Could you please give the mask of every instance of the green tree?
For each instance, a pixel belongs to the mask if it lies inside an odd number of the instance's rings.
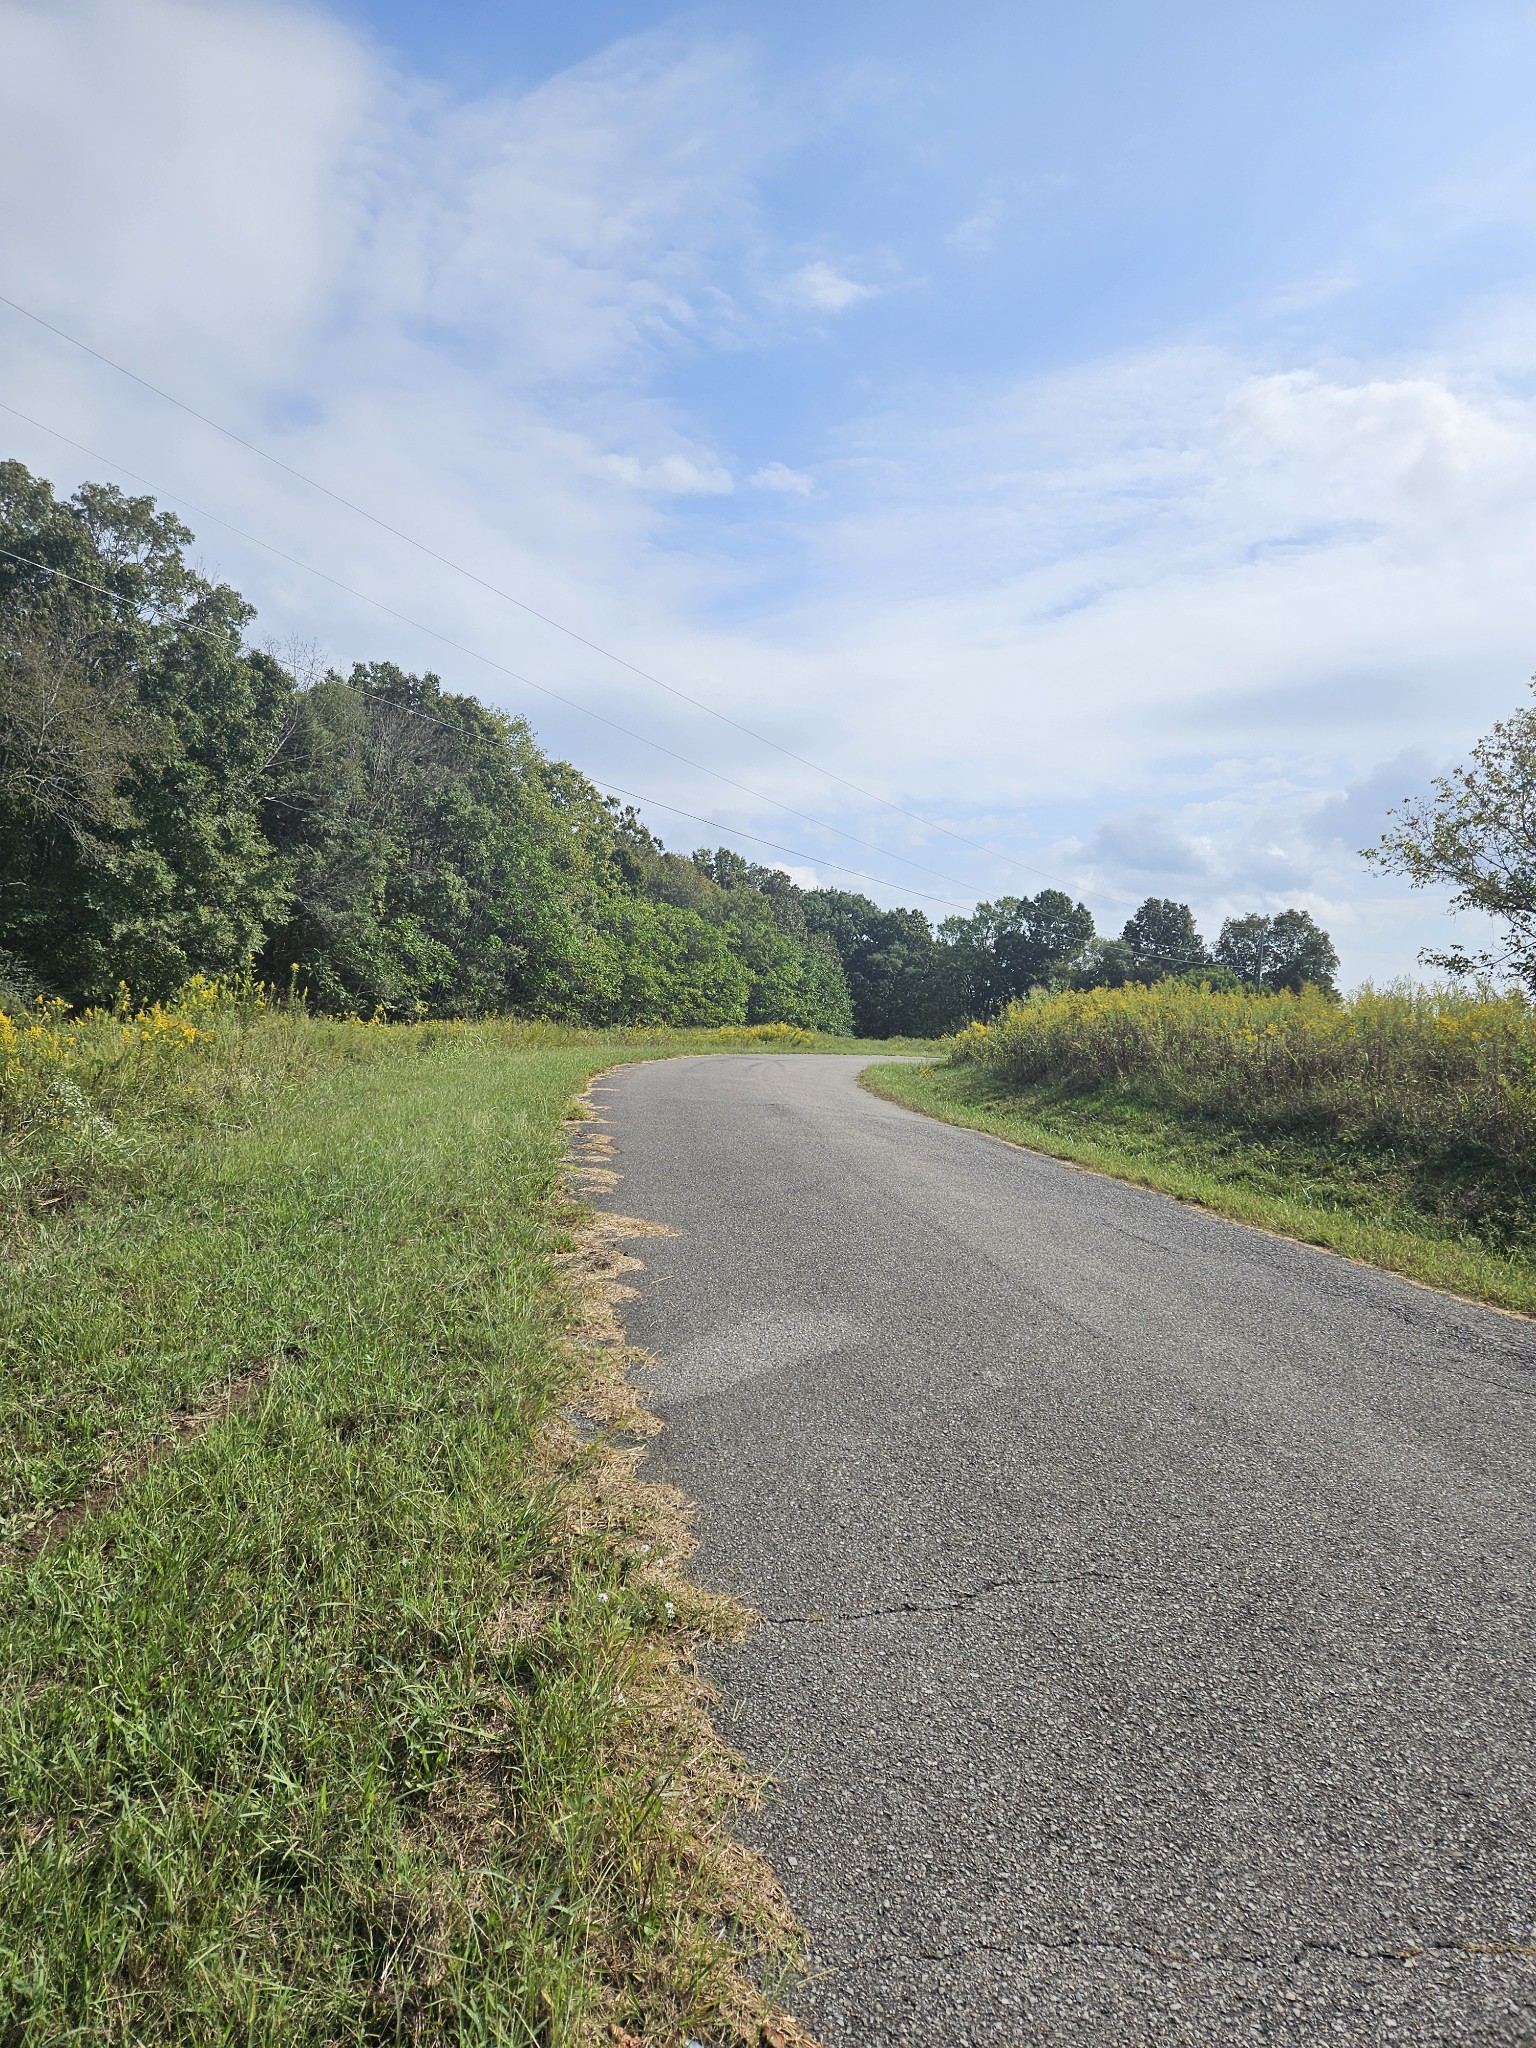
[[[1095,937],[1086,947],[1070,971],[1069,986],[1081,990],[1099,987],[1121,987],[1135,977],[1135,963],[1131,948],[1122,938],[1105,938]]]
[[[0,949],[25,962],[40,983],[75,1001],[103,1001],[122,978],[147,997],[167,994],[197,967],[224,973],[246,965],[284,902],[283,876],[256,818],[255,792],[286,729],[295,688],[280,663],[243,645],[251,610],[234,590],[196,575],[183,558],[190,532],[149,500],[90,483],[64,503],[17,461],[0,465],[0,818]]]
[[[731,849],[695,852],[692,865],[714,893],[699,904],[701,914],[720,920],[753,975],[747,1015],[750,1023],[784,1022],[843,1036],[855,1029],[850,991],[837,950],[826,935],[810,931],[806,909],[807,894],[783,870],[752,863]]]
[[[1148,897],[1127,922],[1121,936],[1130,953],[1135,978],[1149,983],[1168,975],[1183,975],[1206,964],[1207,953],[1189,905],[1172,900]]]
[[[1225,921],[1214,951],[1214,961],[1255,991],[1299,990],[1310,984],[1331,995],[1336,994],[1337,955],[1327,934],[1306,911],[1289,908],[1272,917],[1257,913]]]
[[[1536,995],[1536,708],[1525,705],[1500,722],[1473,748],[1469,761],[1434,781],[1429,797],[1405,800],[1391,812],[1389,825],[1377,846],[1364,850],[1364,858],[1386,871],[1405,874],[1416,888],[1449,886],[1452,910],[1482,912],[1504,928],[1504,944],[1497,950],[1468,951],[1460,946],[1420,954],[1423,961],[1456,975],[1511,973]]]
[[[605,970],[593,978],[598,995],[584,1006],[587,1021],[597,1024],[651,1024],[717,1026],[745,1022],[752,977],[750,968],[733,950],[726,932],[690,911],[638,898],[614,895],[596,909],[592,931],[598,952],[606,954]]]
[[[302,687],[280,662],[245,643],[253,613],[238,593],[188,566],[189,530],[148,500],[89,484],[64,503],[18,462],[0,468],[0,979],[10,1003],[40,987],[81,1002],[109,998],[122,978],[142,997],[165,996],[191,973],[257,970],[284,983],[295,963],[312,1000],[330,1010],[452,1015],[508,1010],[602,1022],[788,1022],[841,1033],[855,1021],[839,933],[850,919],[819,905],[786,874],[721,849],[688,861],[568,764],[545,757],[526,724],[388,662],[361,663]],[[867,1029],[931,1030],[948,1020],[947,962],[925,918],[852,898]]]
[[[802,904],[811,936],[822,935],[836,951],[849,991],[855,1033],[861,1036],[934,1036],[955,1028],[967,1015],[967,988],[954,948],[938,940],[926,915],[915,909],[883,910],[863,894],[830,889],[806,892]]]
[[[1038,987],[1065,985],[1095,939],[1093,919],[1085,905],[1057,889],[1046,889],[1034,897],[1004,897],[993,903],[979,903],[970,919],[950,918],[942,928],[945,939],[954,947],[969,984],[969,1010],[986,1017]]]
[[[540,754],[525,723],[443,690],[435,675],[412,676],[390,664],[359,664],[346,679],[332,673],[300,698],[293,732],[272,767],[261,806],[264,825],[289,877],[290,909],[268,939],[262,966],[277,979],[296,961],[314,998],[330,1008],[463,1014],[515,1008],[581,1014],[584,974],[596,965],[583,952],[583,928],[595,903],[623,890],[613,809],[583,778]]]

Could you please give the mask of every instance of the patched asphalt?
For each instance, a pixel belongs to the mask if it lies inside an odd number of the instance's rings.
[[[860,1059],[736,1056],[630,1066],[597,1083],[595,1103],[617,1145],[615,1207],[677,1231],[647,1242],[628,1331],[659,1360],[652,1397],[667,1426],[648,1466],[699,1502],[697,1575],[744,1598],[766,1617],[744,1644],[709,1655],[733,1741],[778,1784],[755,1828],[810,1936],[813,1973],[791,2002],[827,2044],[1378,2044],[1536,2043],[1536,1443],[1536,1327],[885,1104],[856,1086]]]

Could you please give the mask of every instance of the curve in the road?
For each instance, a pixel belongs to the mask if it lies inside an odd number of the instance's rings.
[[[1536,1795],[1532,1781],[1536,1327],[907,1112],[857,1088],[858,1059],[730,1056],[630,1066],[596,1084],[628,1210],[678,1231],[651,1244],[628,1329],[660,1362],[652,1397],[668,1426],[652,1464],[700,1503],[698,1572],[761,1609],[766,1625],[711,1664],[732,1706],[734,1738],[780,1785],[759,1832],[811,1936],[815,1972],[798,2006],[827,2043],[993,2044],[1536,2043]]]

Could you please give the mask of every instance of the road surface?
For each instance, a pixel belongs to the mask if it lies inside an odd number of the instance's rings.
[[[597,1084],[622,1180],[611,1203],[680,1233],[648,1241],[629,1333],[660,1360],[653,1397],[668,1426],[650,1465],[700,1503],[698,1574],[762,1610],[765,1625],[708,1665],[727,1697],[729,1734],[780,1788],[755,1827],[811,1937],[814,1972],[793,2003],[827,2044],[965,2044],[1536,2043],[1536,1779],[1533,1775],[1536,1327],[888,1105],[857,1088],[858,1059],[730,1056],[630,1066]]]

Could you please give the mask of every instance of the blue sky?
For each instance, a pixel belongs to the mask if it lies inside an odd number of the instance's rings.
[[[1449,934],[1441,906],[1361,866],[1389,803],[1423,786],[1519,697],[1536,659],[1536,139],[1536,12],[1528,5],[1215,6],[839,5],[258,4],[251,0],[0,0],[0,289],[495,582],[845,780],[822,776],[657,690],[371,528],[3,309],[0,342],[8,447],[67,487],[116,463],[185,505],[205,559],[259,604],[258,635],[318,661],[390,655],[529,715],[546,743],[607,782],[646,793],[671,844],[751,831],[794,847],[787,864],[838,882],[837,861],[881,877],[872,894],[933,909],[1061,880],[1112,930],[1148,892],[1187,898],[1208,930],[1245,909],[1304,903],[1336,934],[1349,978],[1400,974]],[[487,658],[456,651],[238,537],[215,514]],[[507,667],[647,736],[650,747],[511,681]],[[718,820],[715,836],[659,804]]]

